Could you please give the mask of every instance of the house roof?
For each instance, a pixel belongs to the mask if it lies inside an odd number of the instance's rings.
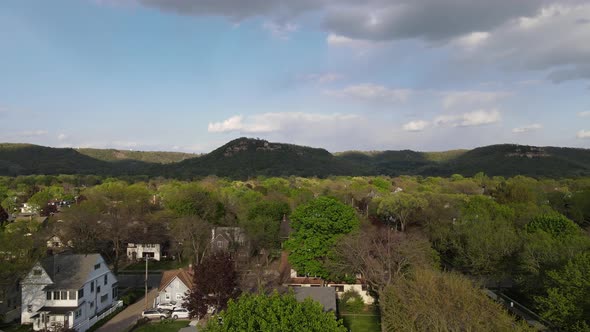
[[[53,281],[52,289],[79,289],[84,285],[93,269],[95,264],[99,261],[104,262],[100,254],[61,254],[48,257],[41,261],[42,266]]]
[[[246,238],[245,234],[243,229],[239,227],[215,227],[212,232],[213,232],[212,237],[212,242],[219,240],[219,236],[225,240],[230,243],[235,242],[241,243],[245,242]]]
[[[50,314],[63,315],[74,311],[78,308],[76,307],[54,307],[44,306],[40,308],[37,312],[49,312]]]
[[[162,277],[160,285],[159,290],[160,291],[164,290],[177,276],[180,281],[184,283],[187,288],[191,289],[193,285],[192,277],[192,273],[182,268],[180,269],[164,271]]]
[[[296,299],[301,302],[308,298],[318,302],[322,305],[325,311],[331,311],[336,312],[337,307],[336,304],[336,293],[334,287],[295,287],[294,291]]]

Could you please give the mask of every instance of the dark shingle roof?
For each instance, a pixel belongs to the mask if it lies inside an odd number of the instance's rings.
[[[82,287],[87,280],[95,265],[99,261],[103,261],[100,254],[67,254],[63,255],[56,255],[48,257],[41,261],[42,266],[48,274],[54,283],[50,288],[57,289],[78,289]]]
[[[306,298],[310,298],[315,301],[319,302],[323,307],[325,312],[331,311],[336,312],[337,307],[336,304],[336,293],[334,287],[295,287],[294,291],[296,299],[301,302],[305,300]]]

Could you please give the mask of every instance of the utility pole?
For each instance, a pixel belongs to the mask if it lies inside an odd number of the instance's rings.
[[[148,261],[149,257],[147,254],[145,257],[146,264],[145,267],[145,308],[147,311],[148,307]]]

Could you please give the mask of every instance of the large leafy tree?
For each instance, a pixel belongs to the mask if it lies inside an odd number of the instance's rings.
[[[535,297],[535,301],[541,311],[541,315],[565,331],[590,331],[590,253],[586,252],[577,255],[562,268],[557,270],[553,270],[547,273],[549,286],[545,295]]]
[[[418,212],[428,206],[428,202],[423,198],[401,192],[383,197],[379,202],[377,212],[386,222],[399,228],[400,231],[405,231],[407,226],[413,219]]]
[[[313,301],[309,298],[302,302],[298,302],[292,294],[280,295],[275,291],[272,295],[258,294],[245,294],[236,300],[229,302],[227,309],[219,314],[217,319],[211,319],[203,331],[208,332],[237,331],[282,332],[298,331],[307,332],[343,332],[347,331],[342,322],[337,320],[333,312],[323,312],[322,307],[319,303]]]
[[[387,287],[380,300],[382,327],[384,331],[530,331],[525,323],[518,323],[496,303],[490,299],[467,278],[455,273],[446,273],[430,269],[418,269],[409,277],[396,279],[394,283]]]
[[[289,240],[284,245],[289,251],[289,261],[299,273],[327,278],[330,274],[324,265],[327,255],[340,237],[358,228],[360,223],[354,209],[332,198],[321,197],[299,207],[291,214],[291,225],[294,230]]]
[[[218,310],[225,308],[229,300],[236,297],[239,293],[237,286],[237,274],[232,256],[227,253],[221,251],[205,257],[200,263],[194,266],[193,281],[193,288],[190,290],[185,299],[184,307],[189,310],[192,317],[203,317],[207,312],[208,308],[212,307]]]

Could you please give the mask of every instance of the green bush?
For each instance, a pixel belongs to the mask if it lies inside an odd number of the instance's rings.
[[[357,291],[353,290],[348,290],[342,295],[341,300],[342,307],[344,311],[352,313],[357,313],[361,312],[364,308],[364,302],[361,296]]]

